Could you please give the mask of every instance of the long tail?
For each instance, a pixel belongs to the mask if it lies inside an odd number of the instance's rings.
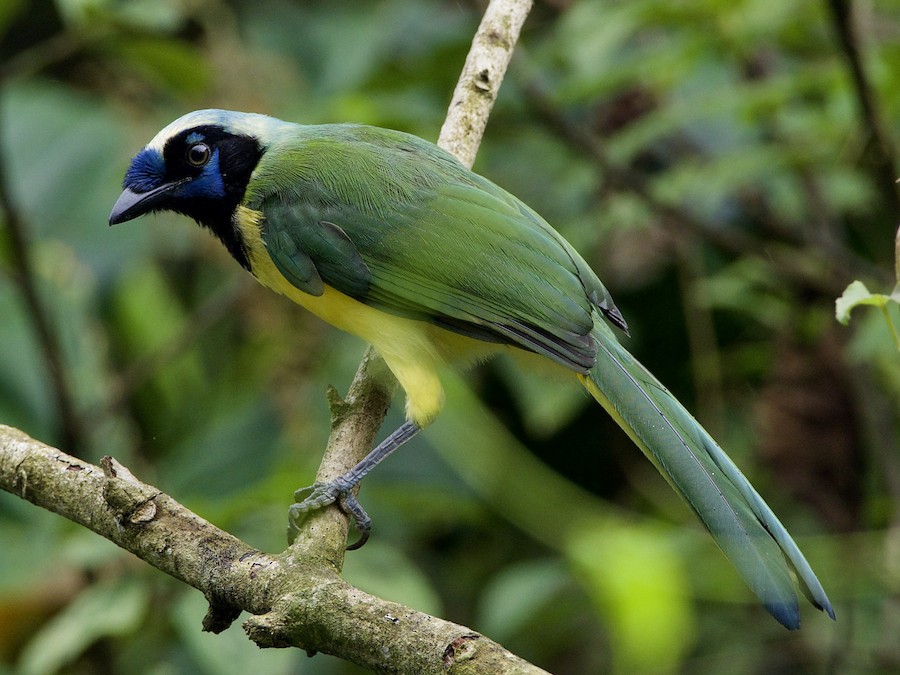
[[[598,347],[597,362],[588,374],[580,377],[587,390],[612,416],[695,512],[742,577],[770,613],[788,629],[799,629],[800,614],[791,569],[795,573],[804,594],[814,606],[835,618],[829,599],[807,561],[783,525],[736,466],[706,431],[651,373],[621,346],[610,328],[603,320],[598,320],[593,331]]]

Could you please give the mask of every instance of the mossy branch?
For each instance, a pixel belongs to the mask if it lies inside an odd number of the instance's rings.
[[[256,550],[198,516],[155,487],[141,482],[111,457],[104,458],[98,468],[33,439],[11,427],[0,425],[0,488],[87,527],[168,574],[200,590],[211,604],[203,623],[205,631],[222,632],[245,610],[253,615],[242,624],[249,637],[261,647],[294,647],[334,654],[375,671],[434,673],[544,673],[471,629],[362,592],[343,581],[330,554],[312,535],[280,554],[269,554]]]

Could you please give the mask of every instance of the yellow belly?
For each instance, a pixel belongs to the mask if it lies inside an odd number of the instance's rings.
[[[364,304],[326,285],[322,296],[313,296],[294,287],[278,270],[272,261],[261,238],[261,214],[241,206],[238,210],[236,221],[243,235],[254,276],[265,286],[284,295],[335,327],[360,337],[373,345],[379,352],[405,392],[407,418],[422,427],[432,423],[442,407],[444,396],[438,373],[439,369],[447,363],[470,363],[487,357],[503,347],[499,345],[475,340],[426,323],[389,314]]]

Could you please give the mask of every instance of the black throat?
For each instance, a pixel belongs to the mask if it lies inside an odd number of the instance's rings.
[[[222,243],[228,251],[243,268],[250,272],[250,264],[246,245],[240,232],[235,223],[235,213],[243,195],[242,191],[238,198],[225,201],[221,199],[196,199],[179,209],[184,214],[194,219],[197,223],[211,231]]]
[[[252,137],[227,133],[220,127],[210,126],[192,129],[191,133],[201,134],[205,142],[217,151],[219,173],[221,177],[223,194],[211,195],[198,194],[172,205],[173,209],[194,219],[198,224],[209,229],[222,243],[239,264],[247,270],[251,269],[246,245],[235,223],[236,210],[243,199],[250,178],[264,152],[258,141]]]

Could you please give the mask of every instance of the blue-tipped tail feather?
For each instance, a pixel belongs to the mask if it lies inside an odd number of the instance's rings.
[[[782,524],[745,477],[707,432],[649,371],[621,346],[610,328],[598,319],[593,334],[598,346],[597,361],[588,374],[581,377],[584,386],[616,420],[699,517],[720,547],[768,611],[784,626],[793,630],[800,627],[800,615],[792,570],[795,574],[803,593],[811,603],[834,619],[835,614],[828,598],[806,559]]]

